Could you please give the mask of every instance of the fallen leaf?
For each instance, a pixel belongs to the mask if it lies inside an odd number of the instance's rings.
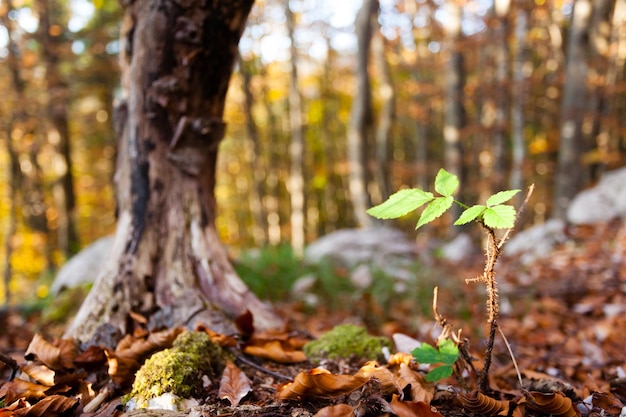
[[[394,414],[395,414],[399,417],[444,417],[438,412],[433,410],[431,406],[427,403],[422,401],[418,402],[400,401],[398,395],[394,395],[391,402],[389,404]]]
[[[398,393],[403,390],[398,385],[396,376],[387,368],[379,365],[377,361],[369,361],[359,369],[355,376],[370,379],[374,379],[378,381],[384,394]]]
[[[32,400],[38,400],[46,396],[46,392],[50,387],[45,385],[29,382],[19,378],[16,378],[6,383],[0,387],[0,398],[4,398],[5,403],[10,404],[19,399]]]
[[[338,404],[336,405],[328,406],[321,409],[313,416],[315,417],[355,417],[354,411],[354,407],[347,404]]]
[[[251,382],[247,376],[231,361],[227,361],[226,366],[223,372],[218,393],[218,397],[221,399],[227,399],[230,403],[232,407],[236,407],[240,402],[252,389]]]
[[[32,361],[37,360],[54,370],[65,370],[74,368],[73,360],[77,355],[76,346],[74,340],[68,339],[64,339],[58,340],[53,343],[48,342],[39,334],[35,334],[28,347],[25,353],[25,359]]]
[[[55,378],[56,372],[45,365],[32,363],[30,364],[26,364],[21,367],[22,372],[38,383],[48,386],[53,386],[55,383]]]
[[[279,386],[277,393],[278,400],[300,400],[304,398],[318,397],[321,398],[333,398],[348,394],[363,386],[368,380],[367,378],[349,375],[335,375],[324,369],[316,368],[312,370],[299,373],[292,382]]]
[[[68,397],[57,395],[46,397],[31,407],[17,410],[13,413],[15,417],[55,417],[63,415],[72,415],[72,411],[78,406],[78,400]]]
[[[397,384],[399,387],[401,392],[405,391],[406,387],[410,385],[411,400],[415,402],[421,401],[429,404],[434,396],[435,388],[434,384],[426,381],[422,374],[414,370],[409,366],[404,363],[401,363],[398,372],[398,380]]]
[[[535,392],[529,392],[526,396],[526,405],[529,409],[547,414],[551,414],[556,416],[571,417],[577,417],[579,414],[577,410],[574,406],[572,400],[560,392],[549,393]]]
[[[463,394],[459,394],[458,397],[464,408],[471,413],[477,414],[485,416],[507,415],[510,405],[509,401],[503,401],[492,398],[480,392],[476,391],[467,395]]]
[[[243,351],[247,354],[281,363],[292,363],[303,362],[307,360],[305,353],[301,350],[294,349],[278,340],[271,340],[267,341],[258,341],[253,345],[247,345]]]

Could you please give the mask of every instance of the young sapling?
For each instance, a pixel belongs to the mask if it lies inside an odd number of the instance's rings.
[[[440,169],[435,179],[434,187],[436,194],[416,188],[404,189],[395,193],[382,203],[369,209],[368,214],[380,219],[391,219],[400,217],[425,206],[416,225],[416,229],[440,217],[455,204],[465,209],[453,225],[462,225],[474,221],[480,223],[487,235],[487,243],[485,267],[482,275],[471,279],[466,279],[466,282],[484,282],[487,292],[487,310],[490,333],[485,356],[485,364],[479,376],[478,387],[484,392],[487,388],[487,378],[495,336],[499,307],[498,290],[495,275],[495,264],[501,253],[501,248],[515,224],[518,214],[514,206],[505,203],[512,199],[521,190],[507,190],[496,193],[488,197],[484,204],[469,206],[454,199],[453,195],[459,187],[459,180],[457,176],[448,172],[444,169]],[[429,379],[434,380],[449,376],[452,372],[452,365],[459,356],[459,351],[449,347],[453,341],[440,340],[436,350],[432,345],[414,351],[413,355],[424,363],[444,363],[439,368],[435,368]],[[495,229],[507,229],[502,238],[497,239]],[[522,207],[526,204],[533,190],[531,186]]]

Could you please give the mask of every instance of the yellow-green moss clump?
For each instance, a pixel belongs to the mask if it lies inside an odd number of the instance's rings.
[[[148,401],[166,393],[170,393],[182,398],[200,398],[204,389],[203,380],[205,375],[212,380],[221,375],[225,365],[225,353],[220,346],[214,343],[206,333],[185,331],[178,336],[174,342],[172,348],[158,352],[151,356],[137,372],[131,393],[124,399],[128,401],[131,399],[135,400],[138,408],[144,408],[148,406]]]
[[[377,359],[375,360],[384,360],[383,348],[392,349],[392,344],[391,340],[385,337],[377,337],[368,334],[365,328],[354,325],[339,325],[323,335],[317,340],[307,343],[304,347],[304,351],[308,358],[314,362],[318,362],[324,359],[355,358],[360,358],[370,360]]]

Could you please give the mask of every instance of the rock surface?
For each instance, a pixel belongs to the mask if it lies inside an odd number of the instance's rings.
[[[607,222],[615,218],[626,216],[626,168],[622,168],[613,171],[607,172],[595,186],[579,193],[572,201],[567,212],[567,222],[574,224],[593,224],[601,222]]]
[[[68,261],[59,271],[50,289],[51,294],[55,295],[66,288],[73,288],[77,286],[94,282],[103,264],[106,257],[110,251],[113,243],[113,236],[106,236],[95,241],[86,247]]]

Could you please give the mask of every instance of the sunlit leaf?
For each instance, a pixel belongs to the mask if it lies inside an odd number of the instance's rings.
[[[483,205],[475,205],[463,211],[463,212],[457,221],[454,222],[454,225],[461,225],[466,224],[476,219],[483,214],[487,207]]]
[[[443,168],[439,170],[439,171],[435,179],[435,190],[443,196],[447,197],[452,195],[457,189],[459,185],[459,181],[457,176],[448,172]]]
[[[483,218],[486,225],[492,228],[497,229],[504,229],[513,227],[515,223],[516,211],[514,207],[510,205],[498,205],[496,206],[487,208],[483,214]]]
[[[363,386],[369,379],[364,377],[348,375],[335,375],[324,369],[317,368],[310,371],[301,372],[295,377],[294,381],[283,385],[278,388],[277,393],[278,399],[283,400],[300,400],[304,398],[333,398],[348,394]]]
[[[489,197],[486,202],[487,206],[492,206],[499,205],[509,200],[522,190],[517,189],[514,190],[501,191]]]
[[[374,217],[381,219],[388,219],[400,217],[412,211],[433,200],[434,197],[432,193],[423,191],[419,189],[403,189],[393,194],[384,202],[367,210],[367,213]]]
[[[450,195],[446,197],[438,197],[429,203],[422,213],[416,227],[416,229],[434,220],[439,217],[449,209],[452,205],[454,200]]]
[[[440,362],[451,365],[455,363],[459,356],[459,350],[457,345],[450,339],[445,339],[438,345],[438,349],[440,357]]]
[[[432,410],[428,402],[420,401],[416,402],[410,401],[401,401],[397,395],[394,395],[391,402],[389,404],[394,414],[400,417],[443,417],[440,413]]]

